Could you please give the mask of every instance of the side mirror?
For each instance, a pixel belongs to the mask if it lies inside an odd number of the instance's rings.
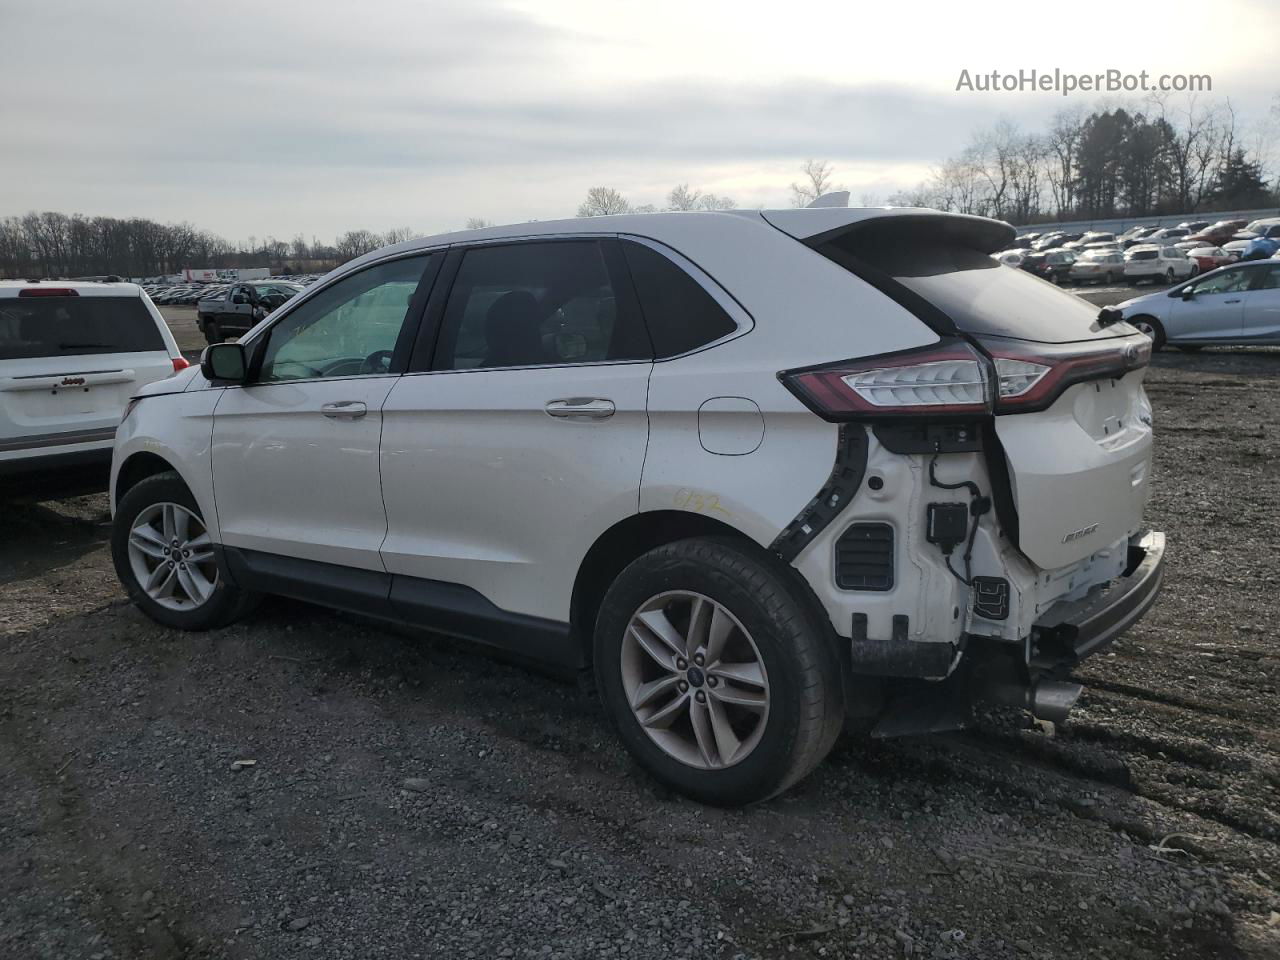
[[[200,365],[202,374],[210,381],[241,384],[245,382],[247,375],[247,363],[244,347],[238,343],[217,343],[207,346],[201,356]]]
[[[1197,293],[1193,287],[1186,287],[1179,292],[1179,296],[1185,301],[1193,299]]]

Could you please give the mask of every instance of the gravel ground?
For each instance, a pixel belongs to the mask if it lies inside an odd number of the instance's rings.
[[[106,497],[0,507],[0,853],[0,957],[703,957],[1160,958],[1280,956],[1280,748],[1274,726],[1280,658],[1270,633],[1280,605],[1278,494],[1280,351],[1211,350],[1195,355],[1160,353],[1148,378],[1159,438],[1151,522],[1170,534],[1169,586],[1148,619],[1079,674],[1088,687],[1074,718],[1054,729],[996,716],[969,733],[871,743],[851,738],[812,776],[781,799],[740,812],[703,808],[655,787],[617,746],[596,706],[572,687],[432,638],[285,601],[268,602],[250,622],[199,636],[155,626],[126,605],[108,563]]]

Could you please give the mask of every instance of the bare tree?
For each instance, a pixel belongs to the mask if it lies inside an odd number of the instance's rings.
[[[733,209],[737,205],[731,198],[704,192],[698,189],[691,189],[686,183],[678,185],[671,190],[667,198],[667,210],[674,211],[709,210],[726,210]]]
[[[382,245],[380,236],[368,230],[356,230],[346,232],[337,238],[334,245],[335,254],[343,262],[353,259],[378,248]]]
[[[465,229],[470,230],[475,230],[487,228],[495,225],[493,221],[478,217],[468,217],[465,223]]]
[[[394,228],[388,231],[383,235],[382,240],[383,244],[387,245],[391,245],[407,241],[416,238],[419,234],[414,229],[406,227]]]
[[[580,205],[576,214],[580,217],[590,217],[626,213],[631,212],[631,206],[624,196],[614,188],[601,186],[589,188],[586,198]]]
[[[833,182],[833,168],[829,162],[810,159],[804,162],[800,168],[804,178],[798,183],[794,182],[790,184],[793,206],[804,207],[824,194],[844,189]]]
[[[1059,111],[1055,116],[1045,141],[1045,175],[1049,185],[1052,205],[1057,216],[1062,216],[1075,206],[1075,171],[1080,143],[1083,135],[1083,111],[1078,105],[1072,109]]]

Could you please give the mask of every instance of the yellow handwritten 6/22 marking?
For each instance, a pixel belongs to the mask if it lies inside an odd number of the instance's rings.
[[[712,494],[705,494],[687,489],[681,489],[674,495],[674,505],[679,509],[700,513],[717,513],[727,517],[731,516],[730,512],[721,506],[718,495]]]

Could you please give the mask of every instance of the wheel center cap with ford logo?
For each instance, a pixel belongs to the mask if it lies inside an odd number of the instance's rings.
[[[703,686],[705,679],[705,675],[702,669],[696,666],[691,666],[688,670],[686,676],[688,681],[691,686],[697,688]]]

